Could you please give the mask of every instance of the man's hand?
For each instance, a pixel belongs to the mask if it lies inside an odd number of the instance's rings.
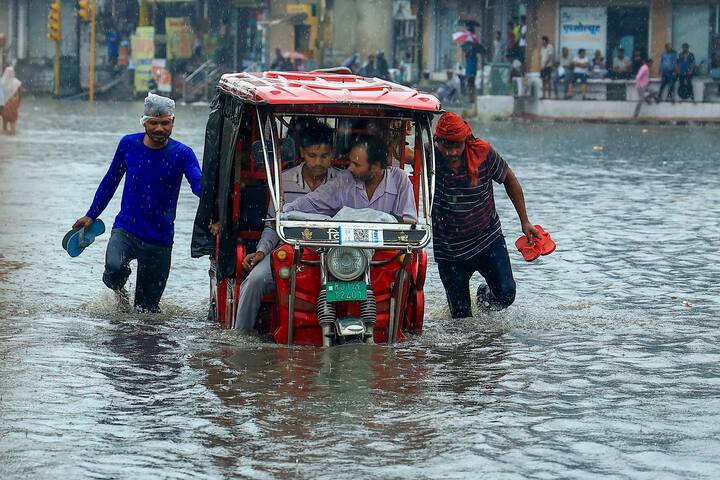
[[[242,264],[243,269],[247,272],[251,271],[257,264],[265,258],[265,253],[259,251],[248,255],[244,257]]]
[[[217,236],[219,233],[219,223],[215,222],[217,223],[213,223],[209,224],[209,229],[210,233],[214,236]]]
[[[82,227],[85,229],[89,228],[94,222],[93,218],[86,216],[84,216],[80,218],[72,225],[72,229],[76,229],[77,228]]]
[[[542,237],[536,228],[529,222],[524,222],[522,225],[522,229],[523,233],[527,238],[529,242],[533,243],[536,239],[538,240],[542,239]]]

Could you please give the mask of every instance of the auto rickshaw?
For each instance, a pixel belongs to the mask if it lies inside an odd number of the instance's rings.
[[[193,232],[192,257],[210,256],[210,293],[209,318],[224,328],[232,327],[244,274],[241,264],[245,255],[253,253],[266,222],[271,221],[283,243],[272,254],[272,269],[277,291],[263,298],[255,329],[282,344],[329,346],[350,342],[393,343],[422,331],[424,312],[424,286],[427,262],[425,248],[431,240],[431,207],[434,184],[434,149],[424,147],[432,138],[430,129],[433,115],[441,112],[437,98],[396,83],[352,75],[349,70],[338,69],[331,71],[239,73],[222,75],[207,124],[203,165],[203,187]],[[304,120],[312,119],[333,128],[336,167],[345,168],[351,139],[360,134],[375,134],[387,144],[387,162],[408,172],[420,221],[415,224],[333,219],[292,219],[282,214],[284,203],[281,172],[299,161],[296,147]],[[207,226],[212,222],[219,222],[219,235],[212,236]],[[269,202],[278,213],[273,219],[266,218]]]

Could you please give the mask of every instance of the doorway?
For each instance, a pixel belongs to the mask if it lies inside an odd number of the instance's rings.
[[[614,59],[618,48],[623,48],[630,59],[634,51],[638,49],[643,60],[648,57],[649,27],[649,9],[646,7],[607,7],[607,59],[610,60]]]

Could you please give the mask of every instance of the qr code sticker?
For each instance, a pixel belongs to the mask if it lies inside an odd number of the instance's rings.
[[[354,231],[354,241],[358,242],[362,242],[365,243],[370,241],[370,230],[361,229],[357,229],[355,230]]]
[[[340,227],[339,232],[339,242],[341,245],[346,244],[360,243],[365,244],[383,244],[383,234],[382,230],[358,229],[344,228]]]

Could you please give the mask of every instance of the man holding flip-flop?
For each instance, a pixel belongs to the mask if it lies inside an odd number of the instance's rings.
[[[137,259],[138,269],[134,302],[137,309],[154,312],[159,311],[159,302],[164,290],[170,269],[176,209],[182,178],[186,177],[195,195],[199,197],[201,190],[201,172],[197,158],[191,148],[170,138],[173,129],[175,104],[174,100],[150,93],[145,100],[142,121],[146,132],[127,135],[121,139],[109,169],[98,187],[93,203],[85,215],[74,223],[73,228],[89,228],[110,202],[123,176],[126,176],[120,212],[116,217],[107,249],[103,283],[117,293],[121,302],[129,301],[124,286],[131,272],[129,266],[130,260]]]
[[[528,221],[522,187],[505,160],[486,142],[475,137],[469,124],[456,113],[446,112],[441,116],[435,129],[434,142],[436,165],[435,196],[433,206],[433,235],[434,255],[453,318],[471,317],[469,280],[477,270],[488,284],[478,287],[477,298],[478,307],[483,310],[501,310],[512,304],[515,298],[516,287],[512,272],[507,248],[494,202],[492,181],[502,184],[514,205],[520,220],[522,231],[529,241],[542,238],[536,227]]]

